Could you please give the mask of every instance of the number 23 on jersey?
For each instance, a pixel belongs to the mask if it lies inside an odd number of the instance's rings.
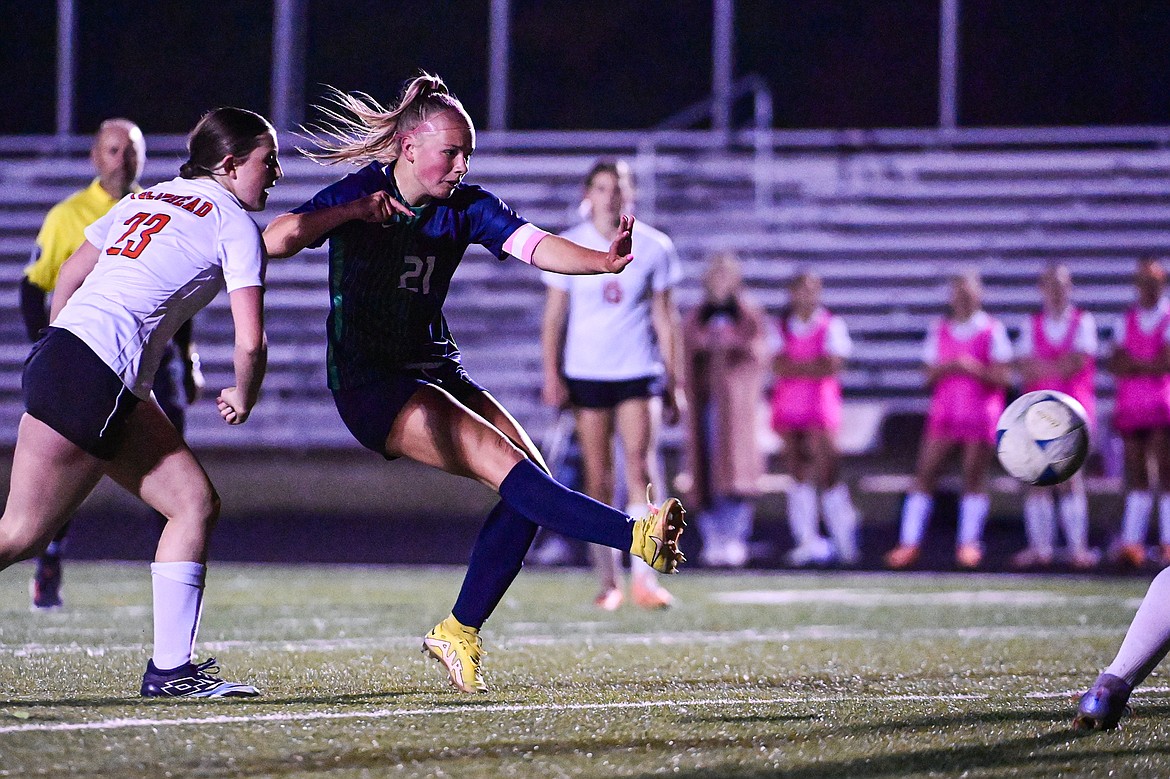
[[[170,222],[170,216],[159,213],[152,214],[140,212],[124,222],[128,229],[106,250],[106,255],[119,255],[132,259],[137,259],[150,242],[153,236],[163,229]]]

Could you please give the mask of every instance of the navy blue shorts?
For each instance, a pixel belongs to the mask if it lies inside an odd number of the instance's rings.
[[[625,380],[613,381],[603,381],[572,379],[566,378],[571,405],[581,408],[606,409],[615,407],[626,400],[644,398],[661,397],[664,391],[664,380],[660,375]]]
[[[399,413],[416,391],[422,386],[431,385],[441,388],[461,402],[465,402],[475,394],[487,391],[482,386],[473,381],[460,363],[448,362],[438,367],[405,369],[391,375],[351,389],[332,390],[335,403],[342,420],[354,437],[365,447],[390,459],[395,459],[386,453],[386,440]]]
[[[34,345],[25,363],[22,384],[26,410],[33,417],[46,424],[87,453],[104,460],[115,458],[125,436],[127,420],[140,400],[124,384],[119,376],[108,366],[79,338],[68,330],[50,327]]]

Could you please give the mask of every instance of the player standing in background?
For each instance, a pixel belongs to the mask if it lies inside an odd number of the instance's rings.
[[[128,119],[115,118],[103,121],[93,139],[89,157],[98,175],[86,189],[76,192],[53,207],[47,215],[37,236],[31,264],[25,269],[20,286],[21,312],[30,341],[36,342],[49,322],[47,296],[54,291],[61,266],[85,242],[84,229],[106,213],[125,195],[142,190],[138,183],[145,161],[145,142],[140,128]],[[186,411],[178,392],[182,388],[186,404],[193,403],[203,382],[192,340],[192,326],[189,320],[175,334],[174,345],[165,353],[154,383],[154,394],[167,416],[182,434]],[[68,521],[38,559],[30,588],[33,609],[49,609],[61,607],[62,556],[69,527]],[[174,377],[175,362],[182,366],[182,377]]]
[[[859,519],[846,485],[840,481],[839,460],[836,438],[841,425],[842,395],[839,374],[853,347],[845,322],[821,306],[822,281],[814,272],[804,272],[792,279],[788,306],[779,323],[779,341],[774,363],[776,377],[772,397],[772,426],[783,438],[783,456],[793,481],[788,493],[788,517],[795,545],[786,558],[791,565],[826,564],[835,560],[847,565],[855,565],[859,558],[857,537]],[[821,510],[832,541],[820,534],[818,514]]]
[[[1154,484],[1166,491],[1170,477],[1170,307],[1170,303],[1164,295],[1166,272],[1160,262],[1151,257],[1139,261],[1135,278],[1137,301],[1124,315],[1115,332],[1114,346],[1107,363],[1116,380],[1114,427],[1122,438],[1124,449],[1124,477],[1126,493],[1121,534],[1110,550],[1110,557],[1137,568],[1147,563],[1146,539],[1154,502]],[[1162,565],[1170,564],[1170,493],[1163,491],[1158,502]],[[1151,460],[1157,465],[1157,481],[1151,482],[1150,472]]]
[[[235,386],[224,389],[217,400],[221,415],[228,424],[243,424],[255,404],[265,369],[267,351],[263,327],[263,281],[265,261],[260,231],[246,212],[263,210],[269,190],[281,176],[274,129],[262,116],[241,109],[221,108],[203,116],[189,138],[190,157],[177,178],[128,196],[85,230],[85,241],[60,270],[48,328],[32,349],[24,370],[23,386],[27,411],[20,422],[7,503],[0,524],[0,568],[29,557],[45,547],[105,474],[167,518],[153,563],[154,647],[140,690],[145,697],[218,697],[258,695],[255,688],[218,679],[214,659],[195,665],[192,661],[204,587],[209,536],[219,513],[219,498],[199,462],[151,396],[151,385],[163,353],[176,330],[227,286],[235,329]]]
[[[528,434],[498,402],[469,376],[441,309],[452,277],[470,243],[479,243],[501,260],[510,255],[544,270],[576,274],[620,272],[629,262],[633,218],[623,216],[613,240],[604,252],[591,250],[534,227],[481,187],[462,184],[475,148],[475,131],[469,116],[440,78],[423,73],[406,83],[397,104],[385,109],[368,96],[332,92],[337,109],[323,109],[331,120],[316,159],[369,164],[325,189],[291,213],[278,216],[264,232],[272,256],[284,257],[329,240],[331,309],[327,324],[329,382],[342,420],[361,444],[389,459],[404,457],[483,483],[501,494],[478,536],[461,590],[451,613],[425,637],[423,650],[445,666],[451,683],[465,693],[487,690],[480,671],[482,645],[479,630],[517,575],[539,525],[574,538],[627,550],[669,574],[684,560],[676,545],[684,524],[682,506],[673,498],[636,520],[552,480]]]
[[[688,461],[691,488],[687,499],[700,508],[698,525],[703,539],[702,559],[706,565],[740,567],[748,563],[755,505],[764,465],[757,434],[768,352],[768,320],[764,311],[745,291],[740,263],[732,252],[720,252],[711,258],[703,278],[704,298],[686,317],[683,332],[685,380],[689,395],[689,412],[686,416]]]
[[[548,290],[542,333],[544,374],[543,399],[555,408],[573,408],[582,463],[584,492],[603,503],[613,504],[616,490],[613,456],[615,433],[622,442],[628,515],[640,512],[640,497],[650,484],[664,488],[658,438],[664,416],[671,425],[678,421],[681,392],[678,385],[681,346],[678,313],[670,293],[681,279],[681,264],[669,237],[639,221],[633,231],[632,251],[637,261],[619,275],[566,275],[546,272],[542,275]],[[586,220],[564,232],[562,237],[594,250],[605,251],[621,230],[621,215],[633,207],[633,177],[625,161],[600,160],[587,173],[582,208]],[[594,603],[604,610],[615,610],[623,601],[620,569],[623,550],[593,545],[589,550],[602,587]],[[633,602],[645,608],[669,607],[673,597],[658,584],[655,571],[636,558],[632,560],[631,591]]]
[[[897,570],[913,565],[920,557],[920,545],[933,508],[933,495],[943,463],[957,447],[961,453],[962,488],[955,559],[960,568],[975,569],[983,561],[982,534],[991,502],[984,486],[994,454],[996,424],[1003,410],[1013,348],[1002,324],[982,310],[982,282],[977,272],[969,272],[952,278],[949,316],[933,322],[924,345],[927,383],[933,387],[913,490],[905,499],[902,512],[899,545],[885,556],[886,565]]]
[[[1051,264],[1041,275],[1039,287],[1043,303],[1043,309],[1029,317],[1022,326],[1015,353],[1025,392],[1049,389],[1064,392],[1080,402],[1085,409],[1091,427],[1096,424],[1095,381],[1098,340],[1094,316],[1072,305],[1073,282],[1068,268],[1062,264]],[[1100,555],[1088,545],[1088,506],[1083,475],[1079,471],[1065,483],[1051,487],[1029,487],[1025,496],[1024,521],[1028,545],[1011,559],[1014,568],[1049,567],[1055,559],[1056,514],[1058,498],[1060,522],[1068,548],[1067,561],[1074,568],[1083,570],[1096,566]]]

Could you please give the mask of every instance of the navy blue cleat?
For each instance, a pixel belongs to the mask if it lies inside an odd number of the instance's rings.
[[[200,664],[189,663],[172,670],[160,671],[151,660],[144,675],[140,692],[143,697],[203,698],[240,697],[255,697],[261,695],[254,686],[225,681],[217,676],[219,669],[215,659],[211,658]]]
[[[1119,677],[1106,673],[1102,673],[1087,692],[1080,698],[1077,714],[1073,722],[1074,728],[1080,730],[1111,730],[1117,728],[1121,718],[1130,712],[1128,700],[1132,692],[1132,686]]]
[[[62,574],[61,562],[60,557],[51,555],[42,555],[37,559],[35,573],[30,583],[31,605],[31,611],[37,611],[59,609],[64,605],[60,593]]]

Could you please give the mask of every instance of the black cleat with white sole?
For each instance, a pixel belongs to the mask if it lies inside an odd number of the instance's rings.
[[[144,675],[140,692],[143,697],[204,698],[239,697],[259,697],[259,691],[251,685],[229,682],[218,677],[219,668],[215,659],[211,658],[200,664],[188,663],[175,669],[163,671],[157,668],[151,659]]]

